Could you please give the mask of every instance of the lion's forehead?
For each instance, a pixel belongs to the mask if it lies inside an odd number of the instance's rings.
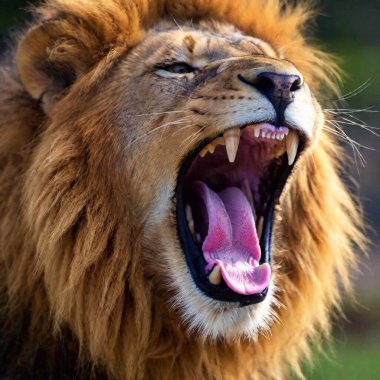
[[[198,24],[187,23],[179,25],[176,23],[170,23],[166,21],[162,21],[147,32],[147,37],[153,37],[155,41],[155,47],[160,46],[150,58],[155,59],[161,57],[165,59],[185,60],[192,60],[201,66],[210,62],[231,57],[240,57],[248,55],[261,55],[269,57],[277,58],[278,54],[268,43],[256,37],[247,35],[230,24],[213,22],[202,22]],[[156,44],[160,40],[165,41],[165,44]]]

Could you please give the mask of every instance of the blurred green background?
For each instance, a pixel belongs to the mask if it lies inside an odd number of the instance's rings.
[[[325,355],[316,355],[315,365],[314,369],[307,369],[307,380],[380,380],[380,238],[378,234],[380,227],[380,138],[356,125],[344,125],[345,132],[354,140],[371,149],[359,148],[366,162],[364,167],[356,155],[357,165],[352,165],[351,174],[358,184],[358,193],[364,206],[367,223],[371,230],[369,234],[372,244],[368,258],[362,257],[361,275],[355,275],[357,300],[346,299],[345,309],[347,320],[336,323],[333,344],[326,347]],[[348,98],[346,108],[380,110],[380,0],[322,0],[318,3],[321,14],[313,28],[312,38],[316,38],[330,51],[340,58],[342,67],[346,74],[343,85],[343,94],[354,91],[355,95]],[[7,35],[22,25],[28,17],[24,11],[25,7],[36,2],[19,0],[0,0],[0,51],[6,46],[3,42]],[[361,112],[352,114],[360,119],[369,126],[380,127],[380,112]],[[351,147],[347,145],[348,156],[354,157]]]

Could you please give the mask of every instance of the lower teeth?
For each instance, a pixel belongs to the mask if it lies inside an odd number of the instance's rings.
[[[213,269],[209,275],[209,280],[211,284],[216,285],[220,285],[222,281],[222,278],[219,266],[217,264]]]

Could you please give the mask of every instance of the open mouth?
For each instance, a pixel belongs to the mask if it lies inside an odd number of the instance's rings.
[[[297,132],[284,126],[276,126],[266,123],[232,128],[212,140],[203,141],[195,151],[191,153],[182,165],[179,175],[177,189],[177,222],[180,239],[189,269],[197,287],[208,296],[221,301],[238,302],[244,305],[260,302],[265,299],[271,278],[271,239],[275,208],[295,162],[303,149],[304,144]]]

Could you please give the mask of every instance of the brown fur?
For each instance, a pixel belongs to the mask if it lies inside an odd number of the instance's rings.
[[[150,233],[146,221],[155,201],[166,182],[173,182],[178,162],[176,141],[168,139],[167,155],[161,156],[162,143],[153,139],[133,145],[124,145],[113,125],[120,122],[120,104],[133,90],[133,83],[121,88],[119,64],[131,48],[144,39],[144,28],[152,27],[163,15],[173,17],[179,23],[184,20],[212,19],[230,22],[246,33],[264,40],[297,66],[316,93],[322,87],[332,88],[336,68],[327,55],[306,42],[302,29],[311,14],[307,5],[285,6],[278,0],[237,1],[233,0],[152,1],[142,0],[51,0],[36,10],[35,25],[20,39],[16,62],[2,69],[0,76],[0,341],[0,373],[12,379],[46,379],[103,377],[122,379],[284,379],[289,365],[300,376],[300,362],[310,356],[310,343],[329,333],[331,314],[340,304],[339,284],[350,287],[350,271],[355,262],[356,247],[363,245],[360,214],[340,177],[342,150],[324,133],[304,155],[281,202],[282,212],[275,229],[277,239],[281,242],[276,251],[278,298],[283,306],[276,309],[280,321],[272,324],[270,338],[261,335],[257,341],[202,340],[195,332],[188,333],[169,301],[175,290],[164,282],[168,278],[166,264],[160,255],[165,241],[179,248],[174,226],[164,226],[159,235]],[[137,110],[150,91],[140,97],[127,99]],[[195,47],[190,37],[187,41],[189,51]],[[152,113],[159,106],[151,99]],[[157,170],[162,171],[163,182],[156,175]]]

